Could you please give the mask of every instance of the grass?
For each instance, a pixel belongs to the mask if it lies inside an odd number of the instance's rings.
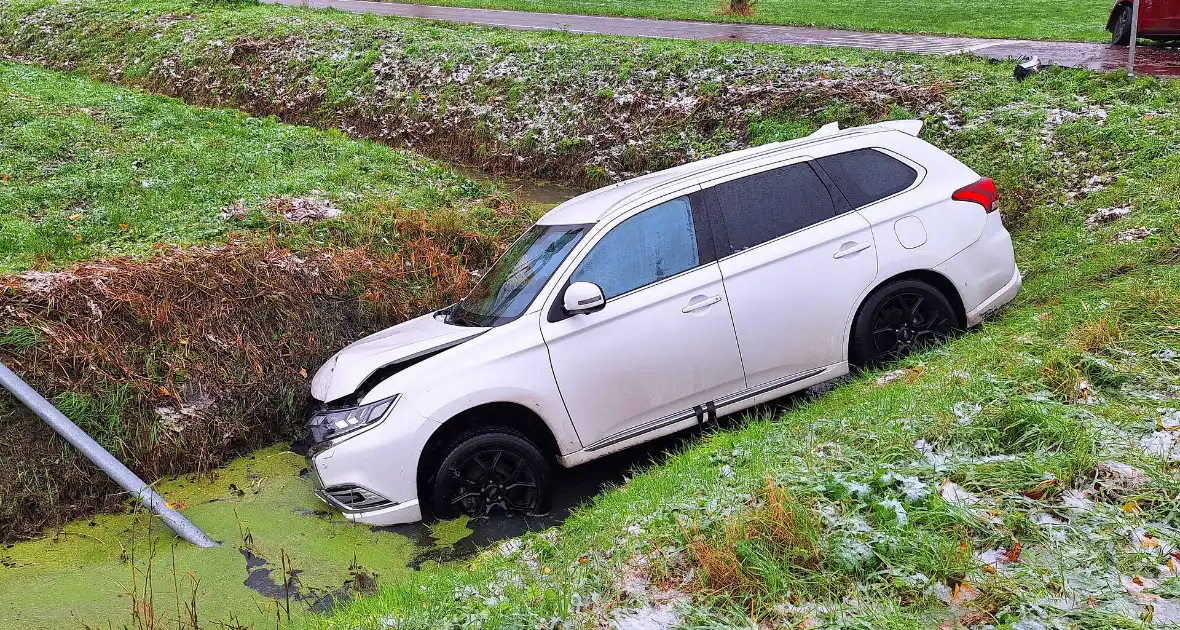
[[[16,64],[0,63],[0,209],[0,272],[13,272],[120,254],[143,255],[159,244],[185,245],[223,243],[232,232],[276,233],[285,245],[299,248],[377,243],[395,208],[421,211],[475,204],[494,193],[490,184],[473,182],[432,161],[373,143],[351,141],[339,133],[283,124],[272,118],[254,118],[237,111],[191,108],[180,102]],[[261,210],[274,197],[318,197],[338,206],[346,216],[327,225],[335,228],[298,226]],[[246,212],[242,220],[221,218],[220,214],[240,199]]]
[[[1001,627],[1032,620],[1084,628],[1138,627],[1149,603],[1120,586],[1120,579],[1170,584],[1167,550],[1180,536],[1173,498],[1180,490],[1174,456],[1144,455],[1143,445],[1159,434],[1160,419],[1180,404],[1180,367],[1162,351],[1180,347],[1180,267],[1173,260],[1103,282],[1066,267],[1035,276],[1018,304],[977,331],[901,364],[910,376],[881,386],[872,372],[781,412],[757,411],[730,430],[720,430],[605,495],[554,531],[530,535],[508,553],[489,549],[467,568],[430,575],[359,601],[335,615],[306,623],[315,628],[379,628],[379,619],[394,619],[398,628],[543,626],[555,618],[575,628],[668,605],[688,627],[743,627],[756,623],[906,628],[989,622]],[[1093,378],[1095,397],[1088,405],[1055,388],[1051,357]],[[1114,315],[1124,324],[1120,340],[1082,351],[1069,342]],[[1128,488],[1102,476],[1098,462],[1115,461],[1141,468],[1146,484]],[[1070,280],[1070,290],[1045,292],[1061,275]],[[1079,242],[1074,245],[1087,254],[1106,245]],[[1178,228],[1175,214],[1158,217]],[[1138,246],[1155,252],[1164,242]]]
[[[918,0],[910,2],[895,0],[816,0],[809,2],[786,0],[755,0],[751,17],[728,12],[728,3],[718,0],[609,0],[603,1],[571,0],[427,0],[424,4],[541,12],[712,21],[732,21],[809,26],[865,31],[973,36],[978,37],[1053,40],[1104,41],[1110,37],[1104,29],[1114,3],[1103,0],[1034,0],[1028,1],[1006,0]]]
[[[802,103],[785,93],[752,110],[697,106],[678,116],[676,136],[639,136],[639,152],[658,146],[682,160],[807,133],[823,122],[921,116],[928,122],[923,136],[999,182],[1005,219],[1013,229],[1026,285],[1016,304],[978,330],[900,364],[903,379],[864,374],[784,411],[765,408],[629,479],[555,530],[525,536],[521,544],[488,550],[471,564],[410,579],[307,625],[320,628],[582,627],[633,615],[674,614],[688,627],[744,627],[755,623],[887,628],[935,627],[954,622],[1028,628],[1033,621],[1086,628],[1141,627],[1145,616],[1168,614],[1176,587],[1168,551],[1180,544],[1174,499],[1180,491],[1171,445],[1180,399],[1180,289],[1180,125],[1177,120],[1178,82],[1053,69],[1016,84],[1010,67],[970,59],[515,33],[267,7],[108,2],[84,7],[40,3],[17,6],[3,25],[36,61],[216,102],[260,109],[303,87],[325,97],[314,106],[283,114],[329,126],[338,111],[356,111],[379,123],[409,99],[433,104],[413,114],[438,130],[447,122],[490,132],[472,146],[514,151],[499,132],[537,124],[553,147],[513,156],[586,167],[612,142],[593,143],[551,120],[575,120],[597,133],[634,111],[578,99],[589,86],[611,100],[643,92],[658,113],[688,94],[712,95],[725,86],[756,87],[767,67],[808,91],[835,86],[882,96],[862,101],[835,96]],[[243,98],[228,86],[250,85],[244,67],[266,73],[265,98]],[[1130,205],[1131,215],[1090,231],[1085,219],[1098,209]],[[390,97],[379,59],[394,59],[406,82]],[[445,117],[482,93],[482,118]],[[250,44],[237,62],[217,41]],[[1143,242],[1119,240],[1132,227],[1151,231]],[[1110,461],[1140,468],[1122,476]],[[201,89],[176,89],[198,76]],[[35,42],[19,22],[44,34]],[[358,136],[376,127],[349,125]],[[549,109],[519,106],[544,100]]]
[[[0,62],[0,349],[0,359],[31,382],[105,446],[146,478],[210,469],[245,451],[293,438],[303,419],[308,375],[340,347],[360,337],[459,298],[471,284],[470,268],[484,268],[502,245],[502,234],[516,235],[532,218],[492,184],[475,182],[421,156],[332,132],[294,126],[233,111],[190,107],[180,101],[9,62]],[[36,418],[0,397],[0,540],[5,542],[55,527],[78,515],[120,507],[114,487],[70,449],[64,448]],[[293,222],[282,215],[295,199],[342,213],[327,220]]]

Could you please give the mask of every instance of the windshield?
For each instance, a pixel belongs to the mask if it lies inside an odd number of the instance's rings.
[[[446,319],[448,324],[483,327],[502,325],[520,317],[584,234],[588,226],[576,225],[535,225],[513,244],[482,278],[469,295],[457,304]]]

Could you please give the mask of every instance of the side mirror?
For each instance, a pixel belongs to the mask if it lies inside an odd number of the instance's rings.
[[[564,310],[570,315],[586,314],[596,312],[605,308],[606,300],[602,290],[598,285],[588,282],[575,282],[567,287],[563,302]]]

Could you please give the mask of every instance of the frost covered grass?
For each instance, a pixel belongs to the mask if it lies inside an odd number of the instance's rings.
[[[1178,622],[1180,528],[1174,500],[1180,489],[1180,258],[1180,216],[1171,210],[1152,214],[1169,236],[1144,244],[1117,244],[1107,235],[1071,239],[1077,255],[1096,261],[1116,245],[1140,267],[1123,273],[1111,257],[1100,275],[1059,264],[1033,273],[1018,303],[978,330],[896,366],[905,377],[879,382],[883,372],[864,374],[825,392],[803,397],[786,411],[760,410],[707,437],[599,498],[560,527],[484,552],[470,565],[392,588],[311,624],[317,628],[590,627],[611,619],[622,627],[869,627],[1132,628]],[[1176,204],[1174,163],[1155,190]],[[1057,239],[1083,224],[1085,213],[1069,211]],[[1054,255],[1031,251],[1020,238],[1023,260],[1047,264]],[[1075,372],[1070,391],[1061,387],[1063,368]]]
[[[733,627],[755,623],[900,628],[958,623],[1002,627],[1133,627],[1174,618],[1175,497],[1180,365],[1180,221],[1179,82],[1052,69],[1019,84],[1010,79],[1011,66],[970,59],[517,33],[269,7],[153,2],[0,3],[0,45],[9,55],[207,103],[235,106],[526,173],[545,173],[568,181],[603,182],[753,144],[798,137],[833,119],[848,124],[915,115],[927,121],[924,137],[997,180],[1027,284],[1017,303],[979,330],[882,372],[862,375],[792,407],[750,414],[601,497],[562,526],[487,550],[472,563],[385,590],[310,625],[326,628],[582,627],[611,622],[621,627]]]
[[[1063,2],[1048,0],[971,0],[963,3],[950,0],[854,0],[850,1],[821,0],[798,2],[787,0],[754,0],[752,16],[737,15],[727,11],[729,1],[716,0],[430,0],[425,4],[561,13],[717,21],[734,21],[811,26],[868,31],[960,35],[983,37],[1059,40],[1108,40],[1110,35],[1103,30],[1113,3],[1102,0],[1070,0]]]
[[[43,0],[0,1],[0,54],[179,97],[192,104],[241,108],[257,116],[329,128],[504,173],[533,176],[591,187],[751,145],[796,138],[834,120],[848,126],[896,118],[925,118],[925,137],[997,180],[1006,188],[1011,218],[1052,202],[1098,199],[1129,169],[1166,151],[1175,130],[1175,102],[1180,99],[1178,82],[1052,68],[1021,84],[1011,80],[1011,64],[992,64],[970,57],[939,57],[832,49],[592,37],[552,32],[529,33],[243,3],[191,3],[178,0],[98,0],[86,3]],[[1114,202],[1089,209],[1122,207]]]

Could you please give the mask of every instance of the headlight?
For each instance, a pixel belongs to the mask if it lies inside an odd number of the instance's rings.
[[[357,407],[340,409],[326,409],[315,412],[307,424],[311,434],[312,443],[317,444],[342,435],[353,432],[378,423],[383,419],[400,398],[400,394],[392,397]]]

